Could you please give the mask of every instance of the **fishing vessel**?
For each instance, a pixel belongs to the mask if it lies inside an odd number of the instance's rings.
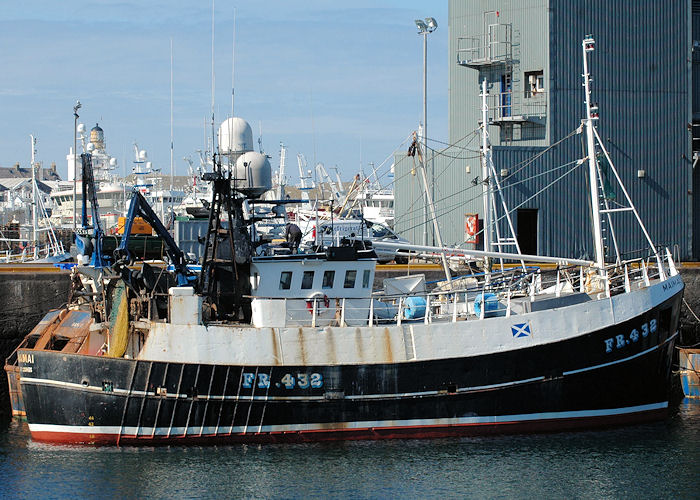
[[[669,252],[657,249],[643,230],[650,247],[646,257],[607,263],[601,237],[601,219],[597,151],[607,155],[594,127],[598,116],[591,105],[586,62],[594,41],[583,41],[586,114],[584,121],[591,192],[595,261],[470,250],[468,258],[483,260],[484,274],[452,279],[446,265],[446,281],[430,290],[421,276],[385,280],[383,288],[374,291],[376,253],[357,244],[330,247],[321,253],[257,256],[244,206],[270,188],[270,167],[266,157],[246,147],[253,141],[244,133],[220,141],[215,170],[205,177],[214,185],[201,273],[191,275],[181,253],[138,192],[132,199],[123,242],[110,267],[76,267],[71,305],[48,313],[8,360],[6,367],[14,404],[25,412],[32,439],[45,442],[116,445],[174,443],[266,442],[433,437],[495,433],[550,431],[622,424],[663,418],[668,410],[672,358],[684,285]],[[130,269],[126,242],[135,215],[145,218],[166,241],[173,274],[145,265],[139,270]],[[492,272],[488,263],[497,258],[521,262],[517,267]],[[551,270],[523,265],[525,261],[557,264]],[[465,249],[431,248],[444,257]],[[628,211],[638,220],[633,204]]]

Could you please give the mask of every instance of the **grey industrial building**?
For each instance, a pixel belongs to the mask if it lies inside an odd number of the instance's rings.
[[[594,99],[599,107],[598,131],[655,243],[673,248],[676,255],[685,260],[700,258],[700,164],[693,138],[700,135],[700,0],[449,0],[449,146],[428,139],[428,179],[434,178],[433,190],[444,244],[474,249],[475,244],[466,244],[465,215],[483,213],[480,155],[481,81],[487,80],[489,97],[488,129],[492,143],[494,161],[523,253],[576,257],[593,255],[585,163],[577,167],[576,162],[585,157],[585,134],[575,134],[585,113],[582,79],[582,40],[589,35],[596,40],[596,48],[590,57]],[[430,226],[426,230],[421,178],[416,167],[418,158],[398,153],[395,159],[396,230],[414,243],[435,242]],[[644,239],[629,213],[612,214],[619,246],[627,253],[644,247]],[[613,189],[608,195],[613,205],[623,194]],[[608,256],[613,254],[608,240]]]

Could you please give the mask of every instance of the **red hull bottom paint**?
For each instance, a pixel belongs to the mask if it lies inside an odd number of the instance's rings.
[[[667,408],[628,414],[605,416],[542,420],[507,422],[492,424],[457,424],[442,426],[417,426],[296,431],[288,431],[245,434],[159,437],[107,434],[99,434],[45,431],[31,431],[32,439],[39,442],[59,444],[124,445],[137,446],[226,444],[249,443],[298,443],[349,440],[418,439],[509,434],[546,433],[595,428],[601,428],[643,423],[665,419],[668,414]]]

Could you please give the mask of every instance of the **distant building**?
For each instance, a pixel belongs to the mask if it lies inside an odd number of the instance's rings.
[[[32,178],[31,167],[20,167],[20,163],[16,163],[13,167],[0,167],[0,178],[4,179],[15,178]],[[53,181],[57,181],[61,180],[56,170],[56,164],[52,162],[51,166],[48,168],[40,168],[38,172],[39,176],[38,180]]]
[[[586,166],[577,168],[546,192],[541,190],[585,156],[580,134],[558,143],[578,128],[585,111],[582,83],[582,40],[589,34],[597,40],[592,58],[593,95],[601,110],[597,127],[655,243],[672,247],[684,259],[700,257],[700,166],[696,168],[700,147],[700,1],[622,0],[449,0],[449,146],[444,150],[428,138],[429,147],[436,149],[432,162],[436,205],[444,244],[475,248],[465,243],[466,214],[479,214],[480,223],[483,210],[479,128],[481,120],[480,84],[486,79],[489,96],[488,130],[494,149],[494,160],[523,253],[579,257],[593,255],[589,218]],[[415,243],[423,243],[425,222],[422,187],[412,158],[399,153],[395,159],[396,230]],[[629,215],[613,214],[617,240],[623,252],[643,248],[643,239]],[[426,233],[429,245],[434,241],[430,225]],[[610,234],[606,244],[612,256]],[[501,220],[501,234],[507,229]],[[430,86],[444,84],[431,80]]]

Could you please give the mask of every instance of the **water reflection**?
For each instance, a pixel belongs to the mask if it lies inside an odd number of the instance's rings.
[[[696,466],[700,449],[700,402],[684,400],[667,421],[609,430],[553,434],[429,440],[368,441],[286,445],[194,447],[118,448],[112,447],[96,448],[48,445],[31,442],[25,422],[14,421],[0,428],[0,496],[75,498],[92,496],[147,497],[306,497],[456,497],[688,497],[696,494],[698,483]]]

